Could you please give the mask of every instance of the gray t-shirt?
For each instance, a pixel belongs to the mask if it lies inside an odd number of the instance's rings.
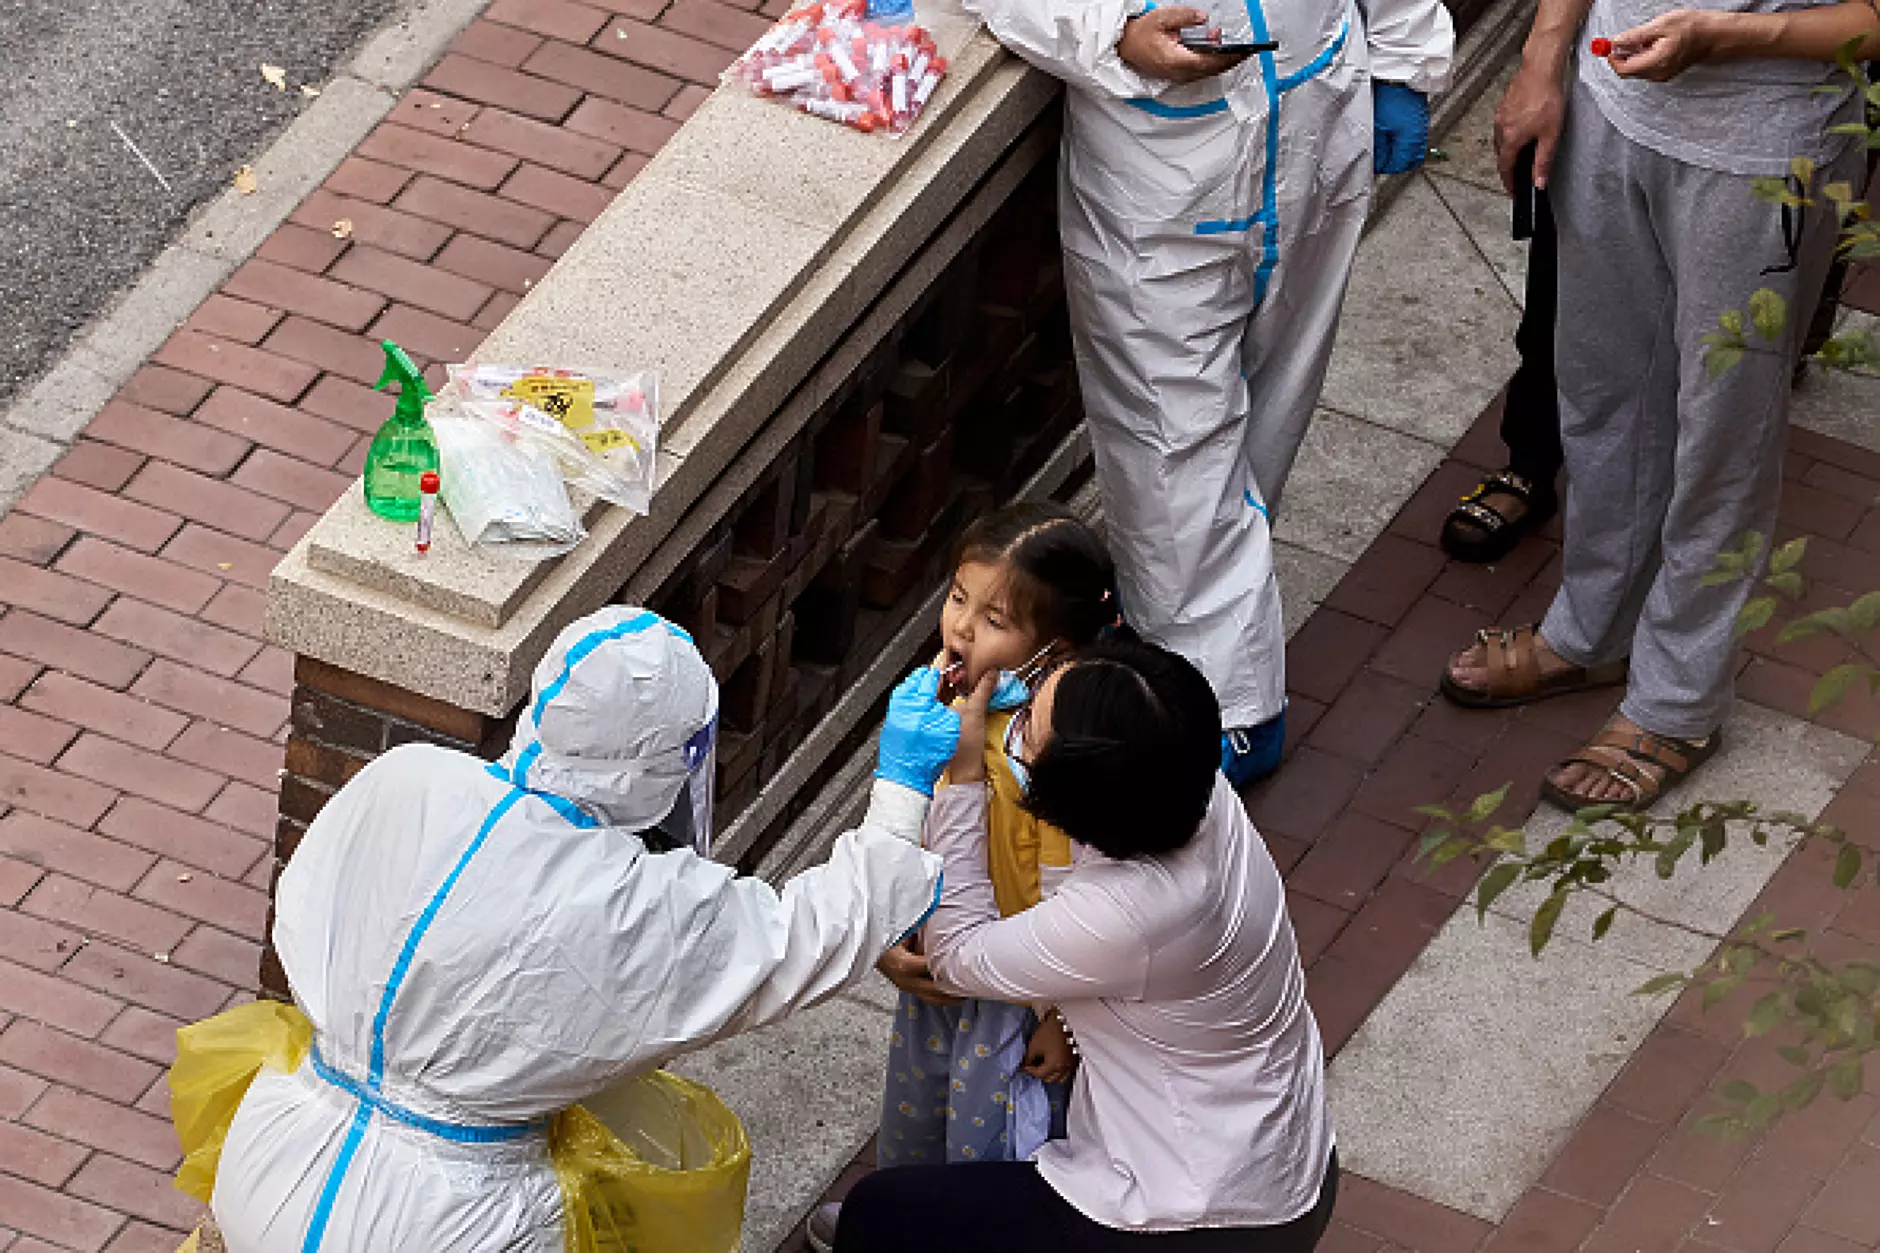
[[[1619,77],[1604,60],[1585,53],[1584,44],[1595,36],[1614,37],[1679,6],[1738,12],[1779,12],[1831,4],[1837,0],[1604,0],[1593,0],[1581,42],[1578,73],[1613,126],[1633,141],[1672,158],[1702,168],[1744,175],[1784,175],[1793,156],[1808,156],[1823,164],[1844,151],[1851,137],[1825,134],[1830,125],[1859,119],[1849,80],[1831,63],[1767,58],[1697,65],[1666,84]],[[1835,95],[1816,94],[1814,88],[1829,84],[1851,89]]]

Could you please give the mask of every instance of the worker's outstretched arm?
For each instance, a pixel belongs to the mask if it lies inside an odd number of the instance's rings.
[[[642,858],[640,896],[671,901],[671,908],[619,939],[630,959],[645,962],[652,947],[667,978],[623,1010],[641,1015],[644,1033],[632,1061],[656,1063],[677,1053],[769,1023],[830,996],[870,971],[885,950],[920,924],[936,904],[941,875],[939,859],[918,846],[933,787],[960,742],[960,718],[936,700],[937,674],[930,668],[916,672],[895,691],[884,726],[869,808],[861,826],[839,838],[827,863],[797,875],[779,891],[759,879],[735,877],[727,867],[681,852]]]
[[[1381,82],[1401,83],[1423,94],[1437,93],[1448,85],[1453,64],[1455,37],[1452,19],[1440,0],[1357,0],[1365,25],[1373,78]]]

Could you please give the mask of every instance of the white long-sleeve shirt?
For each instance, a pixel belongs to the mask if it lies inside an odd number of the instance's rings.
[[[1277,868],[1231,787],[1222,778],[1194,840],[1171,855],[1120,861],[1087,852],[1056,896],[1013,918],[1001,920],[984,866],[985,788],[967,784],[940,789],[926,827],[927,843],[945,863],[941,903],[925,929],[931,966],[939,983],[956,994],[1057,1004],[1070,1025],[1083,1059],[1069,1114],[1068,1139],[1049,1143],[1036,1159],[1041,1175],[1072,1207],[1105,1226],[1147,1231],[1283,1224],[1309,1211],[1316,1203],[1334,1138],[1324,1098],[1322,1042],[1305,998],[1305,982]]]

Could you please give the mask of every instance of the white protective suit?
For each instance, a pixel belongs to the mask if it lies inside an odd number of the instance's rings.
[[[644,609],[607,609],[565,630],[534,674],[534,698],[501,764],[430,746],[400,746],[373,762],[327,804],[280,879],[273,937],[298,1001],[315,1029],[315,1055],[293,1075],[263,1069],[236,1114],[221,1159],[212,1206],[231,1253],[564,1250],[560,1193],[541,1128],[548,1117],[617,1081],[712,1041],[774,1021],[840,990],[929,912],[937,896],[938,860],[917,848],[927,798],[881,782],[863,827],[840,838],[829,861],[776,890],[685,850],[651,853],[637,834],[685,800],[685,747],[716,718],[716,684],[684,632]]]
[[[1123,608],[1133,628],[1196,663],[1217,692],[1226,727],[1250,727],[1279,715],[1284,703],[1284,633],[1270,550],[1270,518],[1321,389],[1344,291],[1368,208],[1372,177],[1372,76],[1430,93],[1446,85],[1455,42],[1451,20],[1439,0],[1249,0],[1199,4],[1229,36],[1279,44],[1219,76],[1178,87],[1138,75],[1116,53],[1126,19],[1146,6],[1134,0],[965,0],[1007,48],[1068,84],[1059,199],[1065,276],[1083,397]]]

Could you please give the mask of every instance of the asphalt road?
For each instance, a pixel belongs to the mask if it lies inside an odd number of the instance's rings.
[[[193,207],[216,194],[310,101],[296,89],[304,82],[318,87],[356,44],[401,4],[393,0],[0,0],[0,404],[49,366],[73,332],[100,310],[179,232]],[[262,79],[261,62],[284,67],[289,88],[284,95]],[[170,186],[167,191],[132,153],[117,130],[143,151]]]

